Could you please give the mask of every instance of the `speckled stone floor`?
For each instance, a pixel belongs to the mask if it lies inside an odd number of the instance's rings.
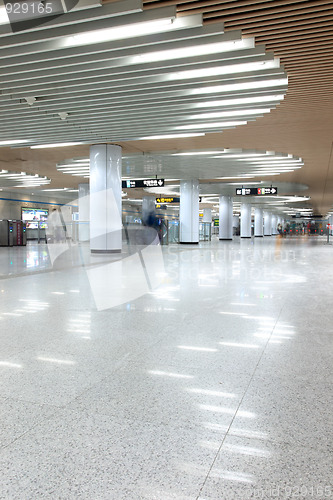
[[[333,352],[332,308],[333,296],[333,247],[319,238],[272,238],[206,242],[199,245],[158,247],[159,255],[132,248],[119,263],[115,258],[91,257],[84,246],[72,246],[51,263],[47,245],[30,243],[26,248],[0,248],[0,498],[8,500],[64,499],[111,500],[241,500],[251,499],[333,498],[333,414],[332,410]]]

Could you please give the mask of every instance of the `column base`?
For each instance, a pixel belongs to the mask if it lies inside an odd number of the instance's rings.
[[[263,237],[263,235],[253,235],[256,237]]]
[[[264,237],[269,237],[273,235],[271,235],[264,235]]]
[[[241,236],[242,239],[251,239],[251,236]]]
[[[179,244],[199,244],[199,242],[185,242],[179,241]]]
[[[106,254],[121,253],[122,251],[121,249],[117,250],[95,250],[91,249],[91,253],[98,254]]]
[[[233,238],[219,238],[219,241],[232,241]]]

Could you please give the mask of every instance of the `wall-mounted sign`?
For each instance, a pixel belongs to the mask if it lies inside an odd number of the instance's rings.
[[[156,198],[156,202],[157,204],[174,203],[178,203],[180,202],[180,198],[178,197],[162,197],[160,198]]]
[[[163,187],[164,185],[164,179],[143,179],[141,180],[126,180],[122,181],[122,188],[140,188],[159,187]]]
[[[268,195],[276,195],[277,193],[277,187],[266,187],[250,188],[246,188],[242,187],[244,188],[237,188],[236,191],[236,195],[240,195],[244,196],[249,195],[255,196]]]

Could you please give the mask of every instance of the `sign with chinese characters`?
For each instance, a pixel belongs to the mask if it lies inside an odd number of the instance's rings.
[[[178,197],[162,197],[160,198],[156,198],[156,202],[157,204],[174,203],[178,203],[180,202],[180,198]]]
[[[126,180],[122,181],[122,188],[139,188],[160,187],[164,187],[164,179],[143,179],[139,180]]]
[[[246,196],[247,195],[255,196],[270,195],[277,195],[277,187],[265,187],[251,188],[247,188],[241,187],[243,188],[237,188],[236,191],[236,195]]]

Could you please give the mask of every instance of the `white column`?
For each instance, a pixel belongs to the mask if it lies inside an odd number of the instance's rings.
[[[91,146],[90,151],[90,247],[92,252],[97,253],[104,253],[121,252],[122,246],[122,193],[121,180],[122,152],[121,146],[103,144]]]
[[[90,206],[89,187],[89,183],[83,183],[78,185],[78,189],[79,191],[78,196],[79,216],[79,220],[78,235],[79,241],[88,241],[90,238],[89,222],[90,218]]]
[[[240,234],[241,238],[251,238],[251,205],[247,203],[242,203],[241,206],[241,211],[240,230]]]
[[[272,233],[271,214],[270,212],[264,212],[264,236],[271,236]]]
[[[277,216],[274,214],[272,214],[271,222],[272,226],[272,235],[276,235],[278,234],[277,227]]]
[[[156,198],[151,196],[143,196],[142,201],[142,220],[145,225],[148,221],[149,217],[151,216],[155,217],[155,202]]]
[[[232,240],[233,234],[233,200],[231,196],[220,196],[219,203],[219,240]]]
[[[263,237],[263,232],[264,234],[263,227],[263,210],[260,208],[255,208],[255,212],[254,229],[254,236],[257,237]]]
[[[185,180],[187,181],[180,181],[180,243],[199,243],[199,184],[198,180]]]
[[[212,210],[208,208],[204,208],[203,211],[202,223],[203,222],[207,222],[211,223],[212,221]]]

